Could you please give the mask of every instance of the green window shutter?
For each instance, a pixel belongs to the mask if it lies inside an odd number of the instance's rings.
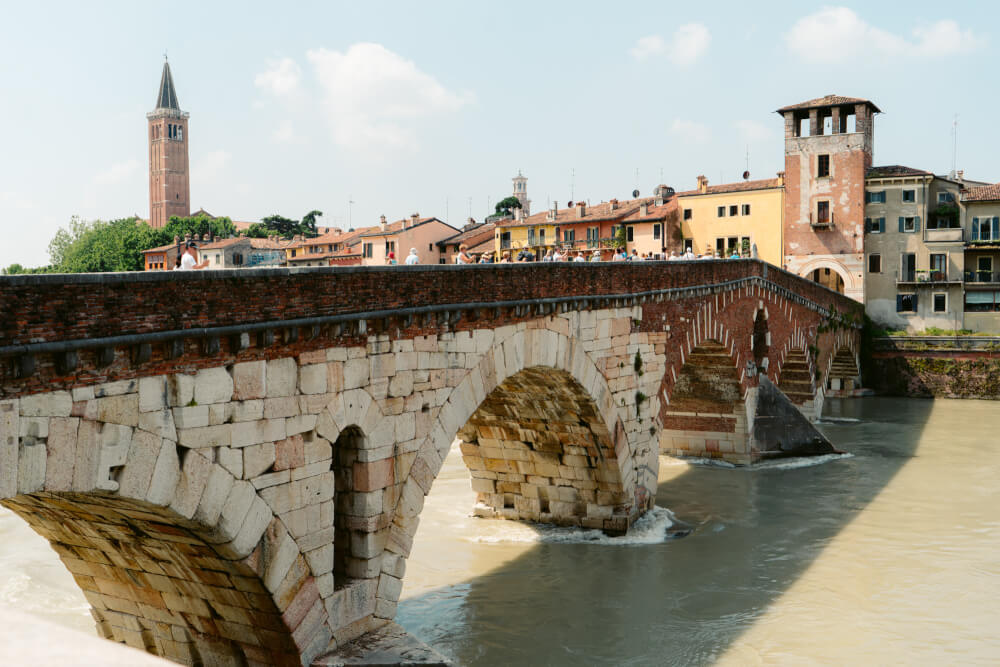
[[[904,231],[904,217],[899,217],[898,220],[898,231],[901,233],[905,232]]]
[[[921,217],[917,216],[914,219],[914,232],[919,232],[920,230],[920,218]]]
[[[992,235],[991,240],[1000,240],[1000,217],[992,217]]]
[[[872,222],[871,218],[865,218],[864,225],[864,232],[869,234],[872,230]]]
[[[902,310],[902,295],[897,294],[896,297],[896,312],[901,312]]]
[[[914,293],[912,296],[912,310],[914,313],[918,312],[918,294]]]
[[[879,230],[877,230],[881,233],[885,233],[885,218],[880,216],[879,221]]]
[[[979,217],[973,217],[972,222],[972,235],[971,237],[973,241],[979,240]]]

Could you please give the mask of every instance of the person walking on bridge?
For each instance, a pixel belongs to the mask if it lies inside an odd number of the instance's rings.
[[[200,262],[198,261],[197,248],[197,243],[193,241],[188,241],[186,245],[186,249],[181,259],[180,270],[198,270],[205,269],[209,263],[207,258]]]
[[[419,257],[416,248],[411,248],[408,255],[405,260],[405,265],[415,265],[419,264]]]

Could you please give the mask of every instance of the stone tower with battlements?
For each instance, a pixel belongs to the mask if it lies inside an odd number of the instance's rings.
[[[163,227],[173,215],[184,217],[190,215],[190,186],[188,140],[188,113],[180,109],[169,63],[165,61],[163,67],[155,109],[147,114],[149,151],[149,188],[150,200],[149,225],[155,228]]]

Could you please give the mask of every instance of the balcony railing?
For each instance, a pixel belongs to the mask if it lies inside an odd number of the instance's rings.
[[[959,278],[954,273],[950,276],[948,270],[910,270],[902,269],[897,278],[897,283],[928,283],[959,282]]]
[[[1000,273],[995,273],[991,271],[965,271],[964,276],[964,281],[968,283],[1000,283]]]
[[[830,229],[834,227],[834,212],[830,211],[825,217],[819,217],[818,213],[816,214],[810,212],[809,220],[812,227],[818,229]]]

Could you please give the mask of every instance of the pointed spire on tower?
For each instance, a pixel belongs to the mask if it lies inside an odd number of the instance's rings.
[[[156,109],[171,109],[180,111],[179,104],[170,69],[169,64],[165,57],[156,105]]]

